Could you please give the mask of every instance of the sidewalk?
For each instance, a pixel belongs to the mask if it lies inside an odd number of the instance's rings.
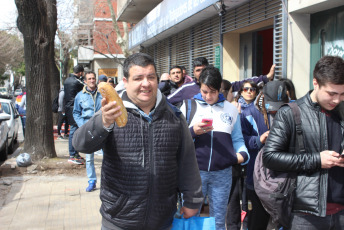
[[[92,230],[101,228],[101,217],[99,210],[101,202],[99,198],[100,170],[102,156],[95,155],[95,163],[98,179],[97,190],[89,193],[84,192],[87,186],[87,180],[86,173],[82,176],[73,176],[73,177],[61,175],[55,176],[32,176],[0,177],[0,191],[6,189],[6,185],[8,190],[4,198],[0,198],[0,229],[16,230],[21,229],[25,230],[72,229],[88,229]],[[54,141],[58,157],[65,159],[68,154],[68,140]]]

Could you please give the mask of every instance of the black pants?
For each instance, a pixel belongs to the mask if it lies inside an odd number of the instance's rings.
[[[248,230],[266,230],[269,223],[270,215],[266,212],[259,199],[259,198],[255,192],[255,191],[250,189],[246,189],[247,196],[248,202],[252,202],[252,210],[248,210]]]
[[[58,135],[61,135],[61,128],[63,123],[65,123],[65,129],[64,133],[65,135],[68,134],[69,126],[67,116],[61,112],[58,112],[58,130],[57,128]]]
[[[227,215],[226,220],[227,230],[240,230],[241,228],[241,210],[248,212],[247,211],[247,210],[246,187],[244,183],[245,181],[245,176],[242,172],[242,166],[238,165],[239,167],[231,168],[233,169],[232,174],[234,175],[232,178],[232,185],[230,193],[229,202],[227,210]],[[246,229],[247,220],[247,216],[244,220],[243,225],[243,229]],[[240,201],[241,199],[242,201],[242,206],[241,208]]]

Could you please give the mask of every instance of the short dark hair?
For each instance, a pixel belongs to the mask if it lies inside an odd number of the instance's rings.
[[[208,60],[204,57],[197,57],[199,58],[195,58],[193,62],[193,69],[198,66],[207,66],[209,65]]]
[[[337,85],[343,85],[344,83],[344,61],[341,57],[329,56],[324,56],[317,62],[314,69],[313,74],[314,79],[316,79],[320,87],[326,84],[327,83],[331,83]]]
[[[96,77],[96,73],[93,71],[88,71],[86,72],[85,73],[85,81],[87,79],[87,75],[92,74]]]
[[[172,66],[169,71],[170,73],[171,71],[171,70],[176,68],[180,69],[181,73],[182,71],[182,70],[181,66],[175,65],[176,66]]]
[[[84,67],[83,66],[78,64],[79,65],[74,66],[73,71],[73,72],[77,74],[77,73],[82,72],[84,72]]]
[[[184,69],[185,71],[186,74],[187,72],[187,71],[185,67],[186,66],[180,66],[183,72]]]
[[[220,72],[216,67],[210,66],[208,66],[204,68],[201,73],[199,79],[200,84],[204,84],[213,89],[220,91],[222,81],[222,77]]]
[[[229,91],[232,87],[232,83],[227,80],[223,79],[221,85],[221,90],[225,98],[227,98],[227,96],[229,92]]]
[[[154,67],[155,72],[156,70],[156,66],[154,60],[150,55],[143,53],[135,53],[126,58],[123,65],[123,69],[124,77],[129,78],[129,71],[132,66],[136,66],[145,67],[149,65],[153,65]]]

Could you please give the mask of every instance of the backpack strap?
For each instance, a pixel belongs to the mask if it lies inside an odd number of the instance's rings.
[[[183,101],[185,102],[184,103],[186,107],[186,120],[188,125],[190,125],[191,121],[193,118],[195,114],[196,110],[196,105],[197,107],[195,100],[191,99],[187,99]]]
[[[288,105],[292,110],[294,117],[294,119],[296,127],[297,139],[299,147],[299,151],[302,153],[305,153],[305,149],[303,140],[302,131],[301,113],[298,104],[295,102],[291,103],[288,103]]]

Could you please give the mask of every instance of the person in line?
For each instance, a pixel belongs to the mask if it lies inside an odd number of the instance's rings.
[[[64,87],[62,86],[59,92],[58,105],[58,122],[57,133],[58,135],[57,140],[62,140],[65,138],[69,137],[68,133],[69,127],[67,116],[66,117],[65,111],[64,92]],[[62,124],[65,123],[64,130],[64,135],[62,138],[61,132]]]
[[[296,230],[301,229],[344,229],[344,159],[343,155],[344,141],[343,135],[344,131],[343,121],[339,115],[338,106],[344,99],[344,61],[341,57],[323,56],[316,64],[313,73],[313,89],[304,96],[296,101],[301,113],[301,122],[305,153],[297,152],[296,128],[292,110],[289,106],[282,107],[276,114],[265,145],[263,156],[263,164],[269,169],[282,172],[297,173],[296,188],[290,223],[290,229]]]
[[[227,80],[223,79],[221,85],[220,93],[221,92],[223,94],[227,101],[232,102],[234,98],[233,95],[232,87],[232,83]]]
[[[78,127],[79,128],[89,120],[95,113],[101,109],[101,102],[102,98],[101,94],[97,90],[96,78],[96,74],[91,71],[85,73],[85,80],[86,85],[84,86],[83,90],[78,93],[75,98],[73,114],[74,119]],[[86,188],[86,192],[90,192],[96,189],[96,185],[97,181],[96,173],[94,165],[94,153],[86,154],[86,169],[88,180],[88,187]]]
[[[193,64],[193,72],[195,80],[192,82],[185,84],[178,88],[175,92],[171,94],[167,97],[170,103],[177,106],[178,107],[180,107],[184,100],[187,99],[192,99],[193,97],[194,96],[200,92],[200,88],[199,77],[202,71],[205,67],[209,65],[208,60],[203,57],[199,57],[194,59]],[[270,72],[266,75],[262,75],[258,77],[254,77],[249,79],[257,83],[259,82],[263,82],[265,83],[271,80],[273,80],[274,75],[275,65],[272,65]],[[232,82],[232,91],[235,92],[239,90],[243,82],[244,81],[234,81],[236,82]]]
[[[290,102],[293,102],[297,100],[295,88],[293,83],[292,80],[291,80],[287,78],[281,78],[280,81],[283,81],[285,84],[287,88],[287,92],[289,99]]]
[[[199,78],[201,92],[193,97],[196,102],[195,114],[190,121],[189,129],[194,141],[199,170],[202,180],[202,190],[204,197],[208,194],[209,204],[209,215],[215,217],[216,227],[217,230],[225,230],[225,220],[229,195],[231,189],[232,177],[232,166],[238,164],[247,164],[249,160],[248,152],[241,131],[240,116],[234,105],[228,102],[220,92],[222,77],[218,69],[209,65],[202,72]],[[184,115],[188,117],[185,102],[180,109]],[[204,119],[211,119],[213,124],[207,123]]]
[[[243,166],[239,164],[232,166],[232,183],[227,210],[226,221],[227,230],[240,230],[241,228],[246,229],[247,227],[247,218],[246,214],[248,210],[247,210],[246,187],[245,183],[246,173],[246,165]],[[221,92],[227,100],[237,107],[240,114],[241,108],[237,102],[233,101],[234,99],[232,91],[232,84],[227,80],[223,79],[221,85],[220,93]],[[242,222],[242,218],[243,220],[243,225]]]
[[[123,67],[124,76],[123,80],[126,90],[120,94],[128,113],[128,120],[127,125],[121,128],[116,125],[115,119],[121,115],[120,108],[115,102],[106,102],[105,97],[102,101],[102,109],[98,112],[87,122],[76,131],[73,140],[74,147],[80,152],[91,153],[102,148],[104,152],[101,179],[100,198],[102,202],[100,210],[102,217],[102,230],[119,229],[133,230],[138,228],[146,230],[170,230],[176,209],[178,188],[183,194],[184,202],[181,211],[185,219],[196,215],[202,203],[201,181],[192,138],[188,129],[184,116],[175,107],[168,103],[165,97],[158,89],[158,80],[155,63],[152,57],[143,53],[136,53],[125,59]]]
[[[107,76],[102,74],[103,75],[99,75],[98,79],[98,83],[96,84],[99,84],[101,82],[107,82],[108,81],[108,77]]]
[[[248,213],[248,217],[247,230],[253,230],[258,229],[264,230],[268,227],[270,216],[265,210],[260,201],[254,189],[253,176],[255,161],[259,151],[264,146],[269,134],[269,129],[272,123],[273,119],[272,119],[279,108],[284,104],[289,102],[289,100],[285,83],[281,81],[271,81],[266,84],[263,89],[263,92],[259,94],[253,106],[250,106],[243,110],[241,114],[241,120],[243,136],[250,155],[250,161],[247,166],[246,191],[248,202],[251,204]]]
[[[172,67],[171,68],[169,74],[169,80],[161,80],[159,84],[159,88],[162,93],[166,96],[170,95],[172,93],[178,89],[178,88],[187,83],[190,82],[190,79],[185,77],[183,73],[182,67],[177,65]]]
[[[114,88],[116,87],[114,79],[115,78],[109,77],[107,82]]]
[[[259,93],[259,88],[256,83],[250,80],[245,80],[242,85],[236,96],[235,101],[239,104],[238,107],[239,109],[240,107],[240,113],[250,106],[254,106],[254,103],[256,98]]]
[[[84,160],[74,148],[72,144],[72,141],[74,133],[77,128],[77,125],[73,117],[74,102],[76,94],[79,92],[83,89],[84,85],[83,79],[84,69],[82,65],[76,65],[73,69],[74,73],[70,74],[68,78],[66,79],[64,83],[65,101],[65,111],[69,125],[70,125],[69,138],[69,157],[68,162],[75,164],[84,164]]]
[[[184,78],[184,84],[188,83],[193,81],[192,77],[190,77],[187,73],[185,66],[180,66],[182,69],[183,74]]]

